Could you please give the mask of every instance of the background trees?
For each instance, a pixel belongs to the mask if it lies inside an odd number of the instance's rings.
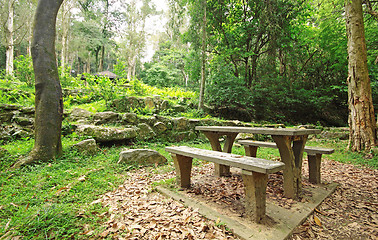
[[[205,80],[204,103],[205,109],[212,114],[225,118],[245,120],[263,120],[293,124],[306,123],[339,126],[346,126],[348,122],[348,88],[346,82],[348,75],[348,58],[344,0],[323,1],[319,0],[265,0],[261,1],[209,0],[203,2],[183,0],[166,0],[167,7],[162,9],[157,0],[66,0],[58,15],[56,53],[62,76],[67,75],[69,68],[79,74],[86,73],[93,73],[103,70],[115,71],[129,79],[136,77],[149,84],[164,87],[178,86],[200,92],[202,56],[206,57],[204,73]],[[28,54],[30,47],[30,22],[26,16],[33,13],[36,4],[30,0],[21,0],[14,3],[14,27],[13,34],[14,44],[9,44],[7,23],[9,18],[9,7],[1,8],[1,27],[0,68],[6,70],[6,49],[13,45],[15,57]],[[362,6],[364,20],[367,56],[366,61],[372,89],[372,104],[377,109],[378,97],[378,60],[377,2],[365,0]],[[204,3],[206,3],[206,24],[204,24]],[[204,40],[206,40],[205,54],[201,54]],[[5,5],[12,1],[1,0]],[[149,30],[154,22],[153,32]]]

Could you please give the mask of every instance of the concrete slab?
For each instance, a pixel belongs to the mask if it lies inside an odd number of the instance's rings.
[[[334,183],[324,185],[319,185],[312,187],[307,186],[304,190],[311,192],[311,197],[307,196],[304,202],[297,202],[289,209],[278,206],[268,200],[267,201],[267,216],[270,221],[266,224],[258,224],[246,219],[235,213],[226,209],[221,209],[215,205],[217,203],[207,202],[203,199],[190,197],[185,191],[179,191],[175,189],[158,186],[157,190],[161,193],[182,203],[187,206],[197,209],[203,215],[208,218],[226,225],[233,233],[241,239],[248,240],[261,240],[265,239],[270,240],[279,240],[286,239],[292,234],[293,230],[310,216],[315,208],[319,206],[324,199],[334,192],[338,184]]]

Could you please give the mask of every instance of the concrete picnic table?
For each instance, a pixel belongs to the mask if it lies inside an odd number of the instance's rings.
[[[201,131],[209,139],[212,149],[216,151],[221,151],[231,153],[232,147],[236,137],[240,133],[260,134],[271,135],[279,150],[281,161],[286,164],[283,172],[284,180],[284,195],[289,198],[296,199],[300,196],[302,188],[301,175],[302,163],[304,148],[309,134],[316,134],[322,131],[318,129],[278,128],[244,127],[224,126],[198,126],[194,129]],[[230,168],[219,164],[215,164],[215,176],[224,176],[230,174]],[[222,150],[219,138],[222,136],[226,136],[225,143]]]

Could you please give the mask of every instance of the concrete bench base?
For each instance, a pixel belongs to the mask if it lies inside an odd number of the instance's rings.
[[[256,222],[261,223],[265,217],[266,213],[266,191],[268,176],[269,173],[273,173],[284,169],[284,164],[280,162],[276,162],[253,157],[236,155],[228,153],[181,146],[182,147],[167,147],[166,151],[171,153],[177,174],[176,179],[178,185],[183,188],[190,188],[190,179],[192,164],[192,159],[195,158],[220,164],[232,167],[236,167],[242,169],[242,176],[245,189],[245,202],[246,216]]]

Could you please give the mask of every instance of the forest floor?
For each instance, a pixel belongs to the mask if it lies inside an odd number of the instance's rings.
[[[104,223],[105,230],[96,237],[111,237],[118,239],[237,239],[221,222],[208,220],[201,216],[196,209],[186,208],[181,203],[167,198],[153,190],[154,183],[175,177],[175,173],[171,171],[163,174],[158,174],[146,169],[139,169],[129,174],[127,181],[113,192],[109,192],[95,202],[100,202],[105,206],[109,207],[109,211],[104,212],[102,216],[107,215],[111,218]],[[378,170],[374,170],[329,160],[325,158],[322,163],[322,182],[339,182],[336,191],[327,198],[302,225],[297,226],[290,240],[311,239],[377,239],[378,233]],[[240,176],[234,174],[233,176],[203,183],[195,183],[188,192],[214,202],[230,207],[235,211],[244,211],[239,201],[243,198],[244,192]],[[267,193],[268,201],[272,201],[283,207],[288,208],[293,204],[293,200],[284,198],[282,187],[282,174],[272,174],[269,179]],[[200,167],[194,167],[193,175],[212,174],[212,164],[207,164]],[[307,161],[304,161],[303,172],[303,185],[309,185],[307,168]],[[93,236],[93,232],[88,229],[83,234]]]

